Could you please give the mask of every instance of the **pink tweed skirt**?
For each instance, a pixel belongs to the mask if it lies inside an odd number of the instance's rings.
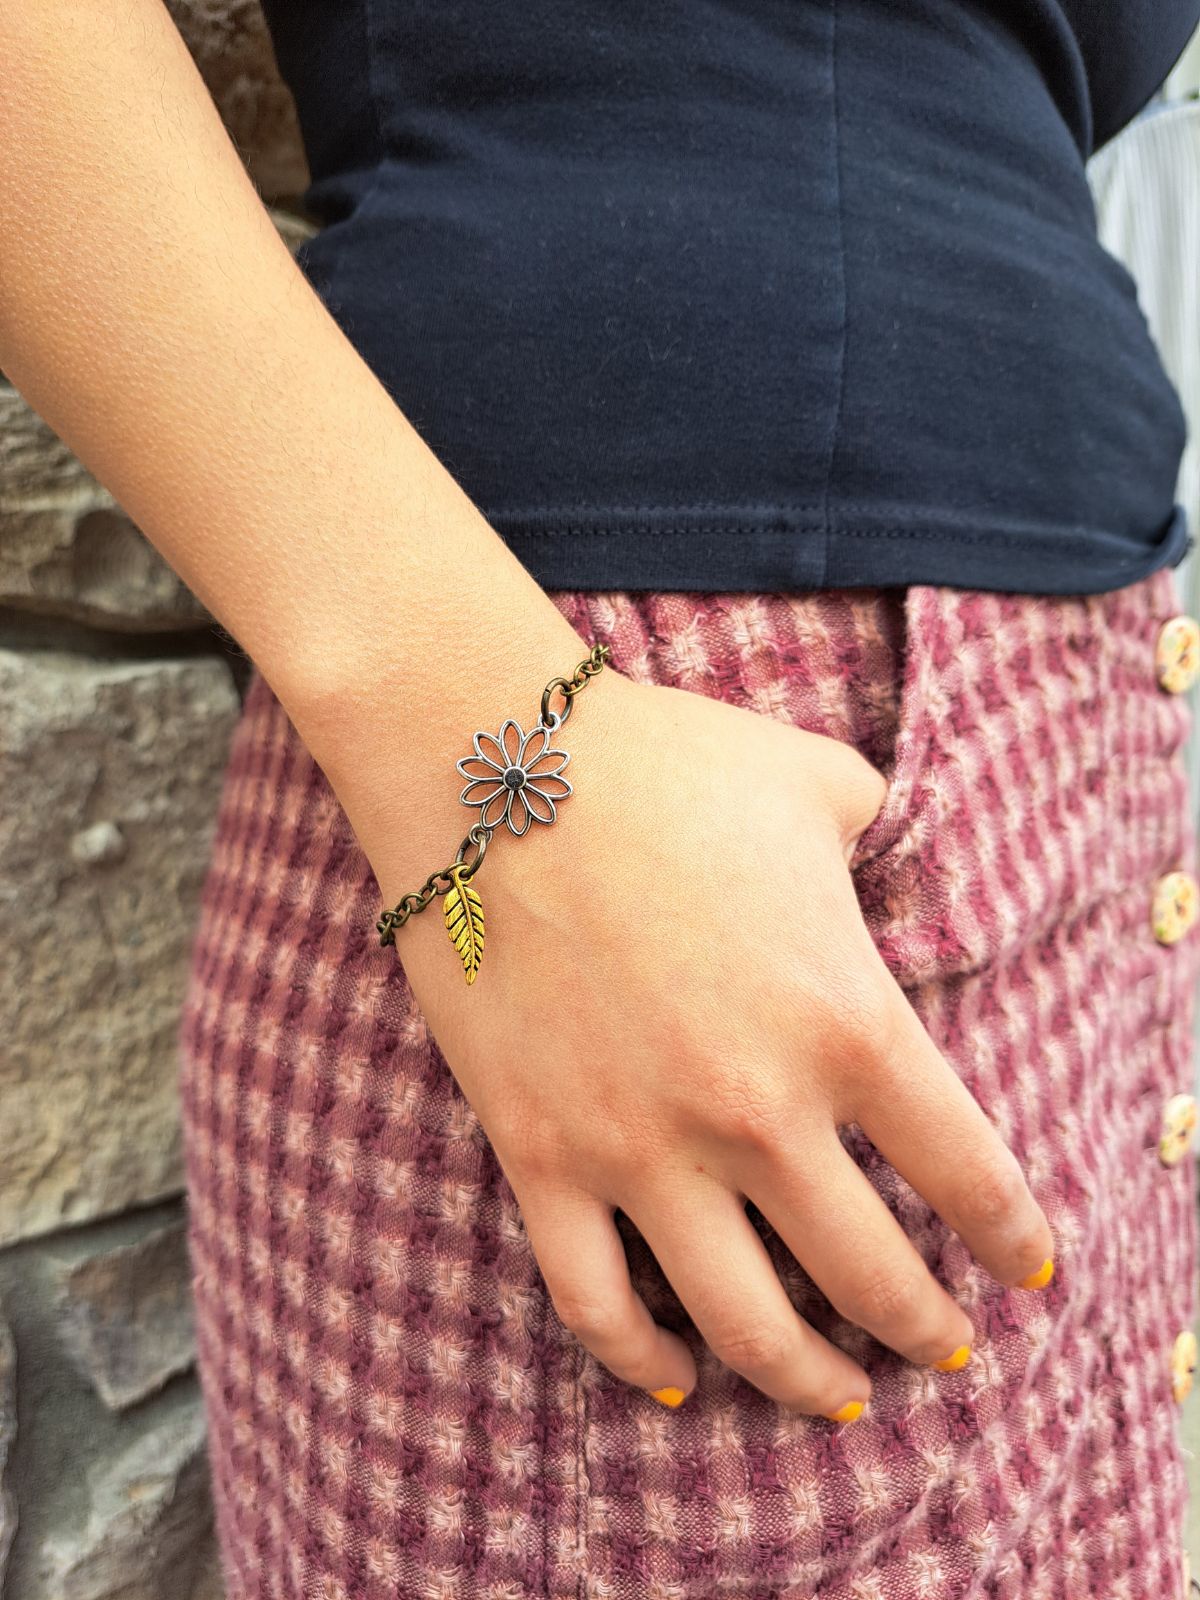
[[[587,643],[609,642],[615,668],[636,679],[667,682],[853,743],[889,777],[887,800],[857,848],[852,873],[871,934],[935,1040],[1017,1153],[1057,1236],[1057,1276],[1042,1294],[1004,1290],[853,1128],[846,1141],[935,1273],[974,1319],[975,1349],[967,1368],[949,1376],[911,1365],[836,1316],[759,1212],[749,1211],[798,1310],[865,1364],[874,1382],[870,1407],[848,1427],[788,1412],[711,1356],[635,1228],[618,1212],[636,1287],[697,1354],[699,1386],[676,1412],[611,1376],[557,1320],[505,1175],[416,1006],[397,952],[377,944],[377,884],[332,791],[261,676],[253,679],[231,752],[182,1020],[182,1081],[197,1322],[219,1541],[230,1600],[1136,1600],[1182,1597],[1185,1491],[1171,1354],[1196,1313],[1194,1163],[1159,1161],[1160,1124],[1169,1099],[1190,1089],[1197,934],[1159,943],[1149,909],[1159,879],[1197,865],[1182,747],[1192,713],[1154,674],[1157,629],[1182,608],[1171,568],[1118,592],[1060,599],[921,586],[795,594],[556,592],[551,596]]]

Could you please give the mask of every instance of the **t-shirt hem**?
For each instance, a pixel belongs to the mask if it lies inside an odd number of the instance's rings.
[[[963,522],[950,528],[918,520],[824,527],[814,506],[627,507],[606,515],[578,511],[497,512],[488,519],[535,580],[546,589],[783,592],[842,587],[930,585],[1013,593],[1098,594],[1132,584],[1162,567],[1178,565],[1193,545],[1184,506],[1176,505],[1157,538],[1147,543],[1103,529],[1029,529]]]

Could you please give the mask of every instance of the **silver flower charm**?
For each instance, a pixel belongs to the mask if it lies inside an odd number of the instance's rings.
[[[548,825],[554,821],[556,814],[555,802],[572,793],[572,786],[561,774],[569,759],[569,753],[549,747],[550,731],[539,722],[527,735],[513,718],[505,720],[497,735],[478,731],[473,738],[475,754],[457,760],[456,769],[469,780],[459,796],[463,804],[480,806],[482,823],[493,828],[504,822],[514,835],[526,833],[531,819]]]

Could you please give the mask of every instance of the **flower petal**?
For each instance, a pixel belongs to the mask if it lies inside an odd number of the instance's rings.
[[[460,758],[456,763],[456,767],[460,774],[469,779],[481,780],[486,778],[494,781],[499,777],[501,769],[489,759],[476,755]]]
[[[465,786],[460,795],[460,800],[463,804],[484,806],[498,794],[506,792],[506,786],[497,781],[497,776],[494,772],[491,777],[474,779]]]
[[[482,807],[480,820],[485,824],[492,827],[498,826],[502,821],[506,820],[514,791],[502,785],[498,789],[497,795],[488,800]]]
[[[529,827],[530,814],[523,797],[523,791],[514,789],[506,820],[511,832],[519,836],[524,834]]]
[[[519,765],[527,769],[545,752],[550,737],[549,730],[538,724],[524,738],[519,755]]]
[[[526,807],[532,819],[545,824],[553,823],[556,814],[553,801],[542,791],[527,783],[520,792]]]
[[[502,772],[509,764],[497,736],[487,732],[477,732],[474,736],[473,743],[477,756]]]
[[[569,752],[557,749],[549,748],[531,762],[526,764],[525,770],[528,776],[540,778],[545,775],[560,773],[570,760]]]
[[[517,765],[525,736],[519,723],[514,718],[507,718],[499,730],[499,743],[507,758],[506,765]]]
[[[563,777],[548,773],[526,781],[525,788],[534,790],[548,800],[552,801],[565,799],[573,790],[571,783]]]

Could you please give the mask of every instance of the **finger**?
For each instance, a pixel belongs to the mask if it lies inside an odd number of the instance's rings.
[[[850,1157],[830,1124],[823,1135],[808,1135],[803,1144],[782,1145],[769,1156],[757,1155],[752,1176],[741,1185],[837,1311],[898,1353],[918,1364],[942,1364],[945,1370],[956,1370],[967,1362],[973,1337],[972,1321],[935,1278],[870,1181]]]
[[[657,1324],[631,1282],[625,1250],[610,1205],[580,1191],[542,1191],[518,1198],[526,1231],[559,1319],[591,1353],[618,1378],[642,1388],[666,1406],[680,1405],[697,1382],[696,1362],[683,1339]]]
[[[820,1335],[797,1314],[740,1197],[717,1183],[706,1183],[694,1189],[695,1200],[682,1206],[677,1186],[658,1203],[654,1196],[643,1196],[638,1212],[629,1214],[714,1355],[780,1404],[798,1411],[842,1421],[854,1420],[870,1396],[869,1379],[851,1358]],[[689,1220],[681,1227],[681,1212]]]
[[[1047,1219],[1032,1194],[1018,1162],[984,1112],[935,1044],[897,984],[887,1030],[888,1044],[874,1063],[868,1063],[852,1114],[879,1151],[957,1233],[987,1271],[1009,1286],[1041,1287],[1052,1271],[1053,1239]]]

